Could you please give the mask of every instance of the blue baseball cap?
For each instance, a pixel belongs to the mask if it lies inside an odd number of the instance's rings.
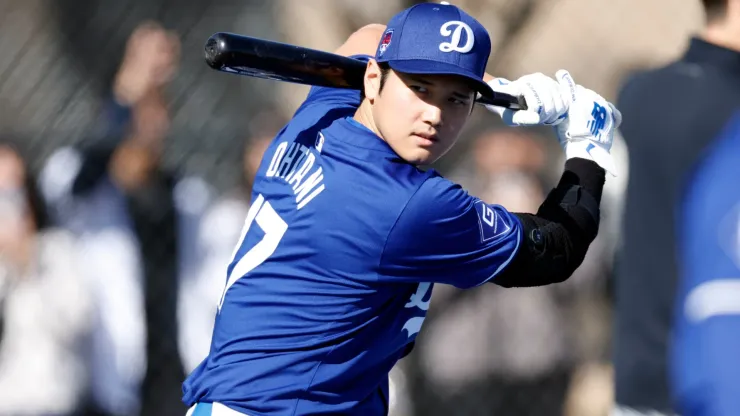
[[[491,50],[491,42],[487,30],[474,18],[456,6],[444,3],[420,3],[401,12],[391,18],[376,50],[375,58],[378,63],[386,62],[392,69],[404,73],[416,74],[455,75],[463,77],[470,81],[472,87],[483,96],[493,97],[494,93],[490,86],[482,79]]]

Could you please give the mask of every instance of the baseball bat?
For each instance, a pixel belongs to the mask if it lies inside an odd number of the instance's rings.
[[[224,72],[253,77],[317,86],[352,89],[362,89],[366,63],[359,60],[331,53],[294,45],[225,32],[220,32],[210,36],[205,45],[205,61],[211,68]],[[491,104],[512,109],[527,109],[523,98],[496,92],[494,98],[481,97],[475,101],[480,104]]]

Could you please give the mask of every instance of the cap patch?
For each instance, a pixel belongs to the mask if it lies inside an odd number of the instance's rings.
[[[383,54],[387,49],[390,44],[392,39],[393,31],[392,29],[388,30],[387,30],[385,34],[384,34],[379,47],[379,56],[383,55]]]

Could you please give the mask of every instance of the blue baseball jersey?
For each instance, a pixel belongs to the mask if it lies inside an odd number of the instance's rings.
[[[674,397],[682,416],[724,416],[737,415],[740,410],[740,182],[740,114],[730,124],[710,147],[689,178],[686,191],[678,209],[680,283],[678,292],[673,344],[672,368]]]
[[[385,415],[388,410],[388,373],[397,361],[410,351],[427,312],[434,283],[446,283],[461,288],[471,288],[493,279],[513,259],[522,238],[521,223],[501,206],[485,204],[432,170],[424,171],[404,161],[382,139],[352,118],[360,103],[359,91],[312,87],[308,97],[266,151],[253,186],[253,202],[231,264],[215,324],[210,354],[184,383],[184,400],[187,404],[217,402],[248,415]]]

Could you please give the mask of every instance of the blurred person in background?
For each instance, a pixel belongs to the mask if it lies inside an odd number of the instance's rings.
[[[549,161],[546,154],[546,150],[541,140],[528,131],[510,131],[510,129],[486,130],[476,136],[472,142],[470,149],[462,162],[456,165],[451,173],[471,194],[490,195],[493,188],[510,178],[525,177],[540,182],[554,182],[558,178],[547,178],[546,165]]]
[[[685,416],[728,414],[711,410],[720,405],[718,385],[727,382],[722,373],[734,367],[727,361],[723,370],[707,361],[718,348],[714,343],[722,341],[701,329],[686,332],[680,316],[677,328],[674,313],[679,275],[689,272],[689,278],[698,278],[690,266],[686,271],[678,264],[679,260],[691,263],[695,259],[678,256],[676,225],[685,226],[676,215],[677,207],[692,170],[708,149],[716,145],[718,137],[740,106],[740,0],[703,0],[707,21],[701,34],[692,38],[685,54],[677,60],[663,67],[638,73],[627,80],[619,95],[618,104],[624,115],[621,131],[628,147],[630,176],[627,188],[622,249],[615,285],[615,335],[614,354],[617,409],[614,415],[672,415],[676,410],[676,402],[680,402]],[[692,340],[697,344],[706,342],[706,349],[681,356],[687,360],[670,371],[671,334],[677,331],[698,336],[711,335],[703,340]],[[724,317],[708,319],[696,327],[709,328],[724,322]],[[709,225],[709,218],[696,218],[697,223]],[[671,390],[671,375],[679,390]],[[740,297],[734,297],[735,304],[740,304]],[[697,231],[690,225],[688,233]],[[738,349],[732,351],[736,361]]]
[[[579,297],[593,296],[591,281],[604,278],[598,243],[597,250],[590,250],[583,264],[569,281],[559,285],[525,289],[508,289],[486,285],[472,291],[463,291],[447,286],[440,287],[433,297],[427,331],[418,347],[423,397],[417,395],[417,415],[534,415],[543,416],[564,414],[565,401],[576,366],[582,358],[575,341],[579,328],[572,318]],[[535,212],[544,199],[547,183],[558,178],[548,178],[546,166],[548,162],[543,142],[527,131],[494,130],[484,132],[473,142],[468,163],[463,163],[452,174],[465,189],[488,203],[499,204],[521,212]]]
[[[50,225],[45,207],[26,162],[16,143],[0,139],[0,317],[3,321],[0,339],[0,415],[69,415],[79,407],[87,384],[83,342],[90,325],[90,295],[79,271],[75,243],[72,234]]]
[[[675,312],[675,322],[672,337],[671,369],[673,394],[678,413],[683,416],[731,416],[740,413],[740,190],[738,182],[740,175],[740,113],[737,108],[727,128],[705,151],[687,177],[687,186],[683,189],[677,211],[677,230],[680,276]]]
[[[220,287],[220,274],[208,274],[208,256],[218,256],[218,248],[209,247],[203,216],[211,202],[211,188],[199,177],[183,176],[164,167],[161,161],[170,122],[166,88],[177,72],[180,44],[177,37],[157,23],[145,22],[136,28],[128,41],[122,63],[113,82],[112,96],[105,107],[102,132],[97,132],[84,147],[58,149],[47,161],[42,174],[44,194],[54,208],[53,212],[60,222],[80,236],[85,273],[95,297],[95,319],[91,345],[91,391],[87,413],[99,415],[182,415],[187,411],[181,401],[181,381],[207,355]],[[217,279],[206,283],[200,279]]]

